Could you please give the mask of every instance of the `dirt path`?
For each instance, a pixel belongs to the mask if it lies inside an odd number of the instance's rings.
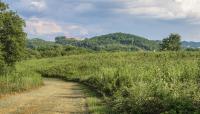
[[[45,85],[39,89],[29,92],[16,95],[10,96],[0,99],[0,114],[87,114],[87,109],[85,103],[85,98],[82,90],[80,85],[76,83],[69,82],[65,82],[60,80],[54,79],[45,79],[44,81]]]

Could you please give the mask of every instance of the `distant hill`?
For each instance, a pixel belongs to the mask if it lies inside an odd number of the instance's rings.
[[[27,42],[26,46],[27,48],[27,52],[26,50],[27,54],[26,53],[27,57],[28,58],[34,58],[51,57],[62,56],[66,55],[75,54],[86,53],[91,50],[84,49],[86,48],[81,48],[69,45],[62,45],[54,42],[48,41],[43,40],[38,38],[33,38],[35,39],[28,39]]]
[[[130,34],[120,33],[110,33],[112,34],[103,35],[90,38],[83,40],[77,40],[74,38],[57,37],[55,40],[56,40],[56,43],[66,45],[70,45],[87,48],[98,51],[132,51],[147,50],[149,51],[153,50],[157,50],[159,46],[158,42],[146,39],[146,38],[139,36]]]
[[[200,48],[200,42],[195,42],[189,41],[191,42],[185,41],[182,42],[182,47],[187,48]]]
[[[37,38],[33,38],[35,39],[28,39],[27,41],[27,45],[26,43],[27,48],[34,49],[46,48],[50,48],[56,46],[62,46],[59,44],[54,43],[56,42],[47,41]]]
[[[96,36],[91,38],[87,38],[83,40],[82,40],[75,38],[67,38],[64,36],[60,36],[55,38],[55,42],[47,41],[37,38],[27,40],[27,47],[31,49],[38,50],[53,50],[56,48],[64,48],[61,46],[71,46],[79,48],[84,48],[97,51],[149,51],[158,50],[159,48],[159,44],[162,42],[159,40],[149,40],[146,38],[139,36],[131,34],[121,33],[113,33],[104,35],[98,36]],[[200,42],[193,42],[183,41],[182,43],[182,47],[185,48],[200,48]]]

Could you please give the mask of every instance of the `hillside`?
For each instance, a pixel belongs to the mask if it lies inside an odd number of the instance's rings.
[[[27,47],[31,49],[38,50],[42,50],[56,48],[60,47],[67,46],[79,47],[93,50],[98,51],[149,51],[158,50],[159,48],[159,44],[162,42],[158,40],[150,40],[146,39],[146,38],[131,34],[119,33],[112,33],[110,34],[103,35],[99,36],[96,36],[91,38],[87,38],[83,40],[80,40],[76,38],[67,38],[64,36],[57,37],[55,38],[55,42],[47,41],[40,39],[37,38],[28,40],[27,43]],[[182,47],[185,48],[199,48],[200,46],[200,42],[193,42],[183,41],[182,43]]]
[[[183,47],[188,48],[200,48],[200,42],[195,42],[189,41],[191,42],[185,41],[183,41],[182,44]]]
[[[59,44],[54,43],[56,42],[46,41],[39,38],[34,38],[32,39],[28,39],[26,45],[27,48],[34,49],[49,48],[56,46],[62,46]]]
[[[159,46],[157,42],[150,40],[146,39],[146,38],[135,35],[122,33],[110,33],[112,34],[108,34],[85,39],[86,40],[77,40],[74,38],[57,37],[56,39],[56,43],[62,44],[65,45],[70,45],[87,48],[97,51],[133,51],[146,50],[151,51],[149,50],[154,50],[158,49]]]
[[[62,45],[54,42],[48,41],[43,40],[38,38],[33,38],[35,39],[28,39],[26,43],[27,51],[26,50],[27,54],[26,53],[27,57],[28,58],[34,58],[51,57],[62,56],[72,54],[77,54],[84,53],[88,52],[88,50],[83,48],[76,47],[71,45]]]

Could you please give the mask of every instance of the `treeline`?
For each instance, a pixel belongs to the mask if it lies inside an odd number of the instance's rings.
[[[35,38],[36,39],[31,39],[27,40],[26,47],[27,47],[26,50],[25,58],[27,59],[28,58],[38,58],[51,57],[62,56],[74,54],[78,54],[90,52],[92,51],[83,48],[77,47],[70,45],[63,45],[55,43],[56,42],[46,41],[41,39]]]
[[[36,58],[49,57],[62,56],[70,54],[75,54],[89,52],[94,52],[107,51],[111,52],[120,51],[149,51],[158,50],[159,48],[159,43],[157,42],[146,39],[145,38],[134,35],[122,33],[111,33],[113,34],[104,35],[82,40],[79,40],[75,38],[67,38],[64,36],[60,36],[55,38],[55,42],[47,41],[37,38],[27,40],[26,46],[27,48],[26,58]]]
[[[55,42],[50,41],[46,41],[38,38],[30,39],[27,40],[26,47],[27,47],[26,52],[26,58],[36,58],[51,57],[62,56],[72,54],[79,54],[89,52],[96,52],[107,51],[111,52],[122,51],[199,51],[199,49],[197,48],[186,48],[182,47],[181,36],[178,34],[171,34],[166,38],[165,38],[161,41],[154,41],[138,36],[129,34],[121,33],[111,33],[113,34],[109,34],[95,37],[87,39],[79,40],[75,38],[67,38],[64,36],[60,36],[55,38]]]
[[[68,38],[64,36],[59,36],[55,38],[55,42],[58,44],[65,45],[70,45],[78,47],[80,47],[93,50],[96,51],[140,51],[181,51],[179,50],[186,51],[199,51],[198,44],[200,48],[200,43],[196,42],[191,42],[181,41],[181,36],[178,34],[174,33],[170,34],[166,39],[165,37],[162,41],[156,40],[158,41],[153,40],[149,40],[146,38],[131,34],[119,33],[110,33],[112,34],[103,35],[90,38],[87,38],[83,40],[78,40],[75,38]]]

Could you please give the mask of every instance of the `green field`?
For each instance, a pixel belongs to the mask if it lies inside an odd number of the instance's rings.
[[[0,93],[7,93],[15,91],[17,92],[40,86],[42,83],[41,75],[45,77],[50,77],[61,78],[66,80],[75,81],[82,83],[93,88],[94,90],[102,95],[106,103],[112,107],[112,110],[118,113],[146,113],[150,114],[161,113],[181,113],[185,114],[192,113],[200,113],[200,61],[198,60],[200,56],[200,52],[159,52],[155,53],[151,52],[118,52],[116,53],[102,53],[74,55],[61,57],[32,60],[23,61],[17,64],[15,73],[11,75],[0,77],[1,86]],[[8,78],[6,82],[6,78]]]

